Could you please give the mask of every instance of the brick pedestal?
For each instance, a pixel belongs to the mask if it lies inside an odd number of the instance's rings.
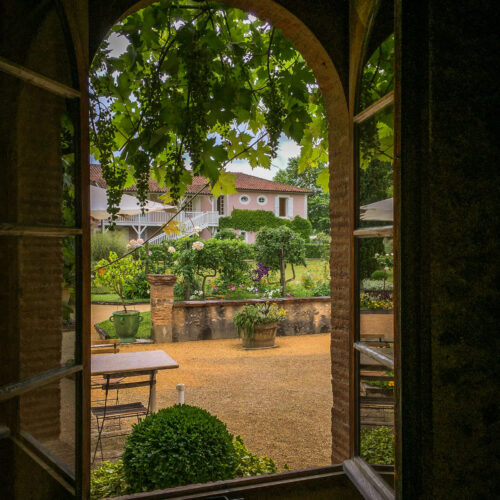
[[[152,338],[155,343],[172,342],[172,312],[174,301],[174,288],[177,278],[175,275],[152,274],[148,274],[147,278],[150,284],[151,322],[152,320]]]

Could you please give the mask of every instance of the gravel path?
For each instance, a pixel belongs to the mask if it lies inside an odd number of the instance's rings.
[[[163,349],[179,363],[180,369],[159,372],[157,380],[157,400],[158,408],[169,406],[175,403],[177,398],[176,383],[186,384],[186,403],[202,407],[216,415],[227,424],[229,431],[235,435],[241,435],[248,448],[255,454],[271,456],[281,468],[286,464],[292,469],[331,464],[331,415],[332,399],[329,350],[330,334],[319,334],[291,337],[277,337],[278,348],[258,351],[246,351],[241,348],[239,339],[205,341],[123,347],[121,352],[133,350]],[[144,400],[147,393],[142,389],[123,390],[120,394],[120,402]],[[111,446],[118,455],[124,441],[105,439],[106,450]]]

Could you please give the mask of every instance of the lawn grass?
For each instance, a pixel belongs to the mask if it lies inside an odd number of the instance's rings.
[[[116,294],[108,293],[103,294],[99,294],[91,293],[91,302],[106,302],[121,303],[120,297]],[[127,299],[126,302],[127,304],[132,303],[141,303],[148,302],[150,298],[138,298],[134,299]]]
[[[143,318],[142,322],[140,323],[136,338],[142,338],[147,339],[151,337],[151,315],[150,311],[140,313]],[[113,323],[109,319],[97,324],[97,325],[105,330],[109,334],[111,338],[117,338],[117,337]]]

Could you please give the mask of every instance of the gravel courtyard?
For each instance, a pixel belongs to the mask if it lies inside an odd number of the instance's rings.
[[[329,333],[303,336],[277,338],[278,348],[255,351],[246,351],[241,348],[239,339],[205,341],[121,347],[121,352],[162,349],[179,363],[180,369],[160,371],[157,378],[157,407],[161,408],[177,403],[176,384],[183,383],[186,387],[185,402],[206,409],[226,423],[230,432],[241,436],[251,452],[272,457],[281,469],[286,463],[291,469],[330,464],[331,447],[331,415],[332,399],[329,350],[330,344]],[[120,391],[120,402],[146,401],[146,390],[142,388]],[[123,444],[123,438],[104,438],[105,458],[119,454]]]

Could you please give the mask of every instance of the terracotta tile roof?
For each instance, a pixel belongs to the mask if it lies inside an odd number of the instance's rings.
[[[303,193],[305,194],[312,193],[312,191],[280,183],[243,173],[234,173],[236,177],[235,186],[238,191],[259,191],[276,192]],[[90,183],[102,188],[106,188],[106,183],[102,175],[100,165],[96,164],[90,164]],[[200,176],[194,176],[191,184],[186,191],[189,194],[197,193],[207,182],[207,178]],[[161,193],[167,191],[167,188],[163,188],[158,185],[156,181],[150,179],[149,184],[149,192]],[[129,192],[133,192],[137,190],[136,186],[131,186],[124,191]],[[206,188],[201,191],[201,194],[210,194],[209,188]]]
[[[235,186],[238,191],[257,191],[278,192],[301,193],[307,194],[313,191],[305,189],[283,184],[243,173],[235,172],[234,174],[236,177]],[[207,180],[203,177],[193,177],[193,181],[186,191],[189,193],[193,193],[198,191],[202,185],[206,184]]]
[[[103,177],[101,168],[99,164],[90,164],[90,182],[91,184],[105,189],[107,186],[106,182]],[[168,189],[160,187],[156,181],[150,178],[149,183],[149,192],[160,193],[164,193]],[[134,185],[125,189],[125,192],[136,192],[137,190],[136,186]]]

